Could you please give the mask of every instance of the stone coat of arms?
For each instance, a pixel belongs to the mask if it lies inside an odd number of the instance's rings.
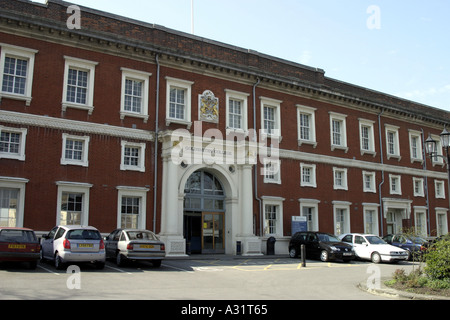
[[[219,99],[215,97],[214,93],[209,90],[203,91],[203,94],[199,95],[199,121],[206,121],[211,122],[218,123],[219,119]]]

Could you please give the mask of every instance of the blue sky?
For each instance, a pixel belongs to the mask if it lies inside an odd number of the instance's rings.
[[[450,1],[446,0],[309,0],[194,0],[194,34],[199,36],[315,67],[323,69],[329,77],[450,111],[450,5]],[[186,32],[191,34],[191,0],[72,0],[73,3]]]

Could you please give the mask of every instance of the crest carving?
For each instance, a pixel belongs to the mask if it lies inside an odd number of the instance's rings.
[[[202,93],[204,94],[199,95],[199,120],[204,121],[218,123],[219,119],[219,99],[215,97],[214,92],[207,90]]]

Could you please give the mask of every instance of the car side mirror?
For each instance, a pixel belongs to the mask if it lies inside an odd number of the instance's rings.
[[[46,240],[50,238],[49,237],[47,233],[46,235],[42,235],[41,238]]]

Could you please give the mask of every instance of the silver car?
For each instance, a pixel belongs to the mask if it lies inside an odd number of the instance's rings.
[[[147,230],[131,229],[117,229],[110,233],[105,239],[106,256],[109,258],[115,259],[118,266],[123,266],[128,260],[137,261],[150,261],[155,267],[159,267],[165,256],[165,244],[159,240],[153,232]]]
[[[81,226],[71,225],[69,226],[57,226],[52,229],[48,235],[44,235],[41,245],[41,259],[53,261],[57,269],[63,269],[66,264],[71,263],[91,262],[95,264],[98,269],[103,269],[105,265],[105,249],[104,242],[99,231],[95,228],[90,226]]]

